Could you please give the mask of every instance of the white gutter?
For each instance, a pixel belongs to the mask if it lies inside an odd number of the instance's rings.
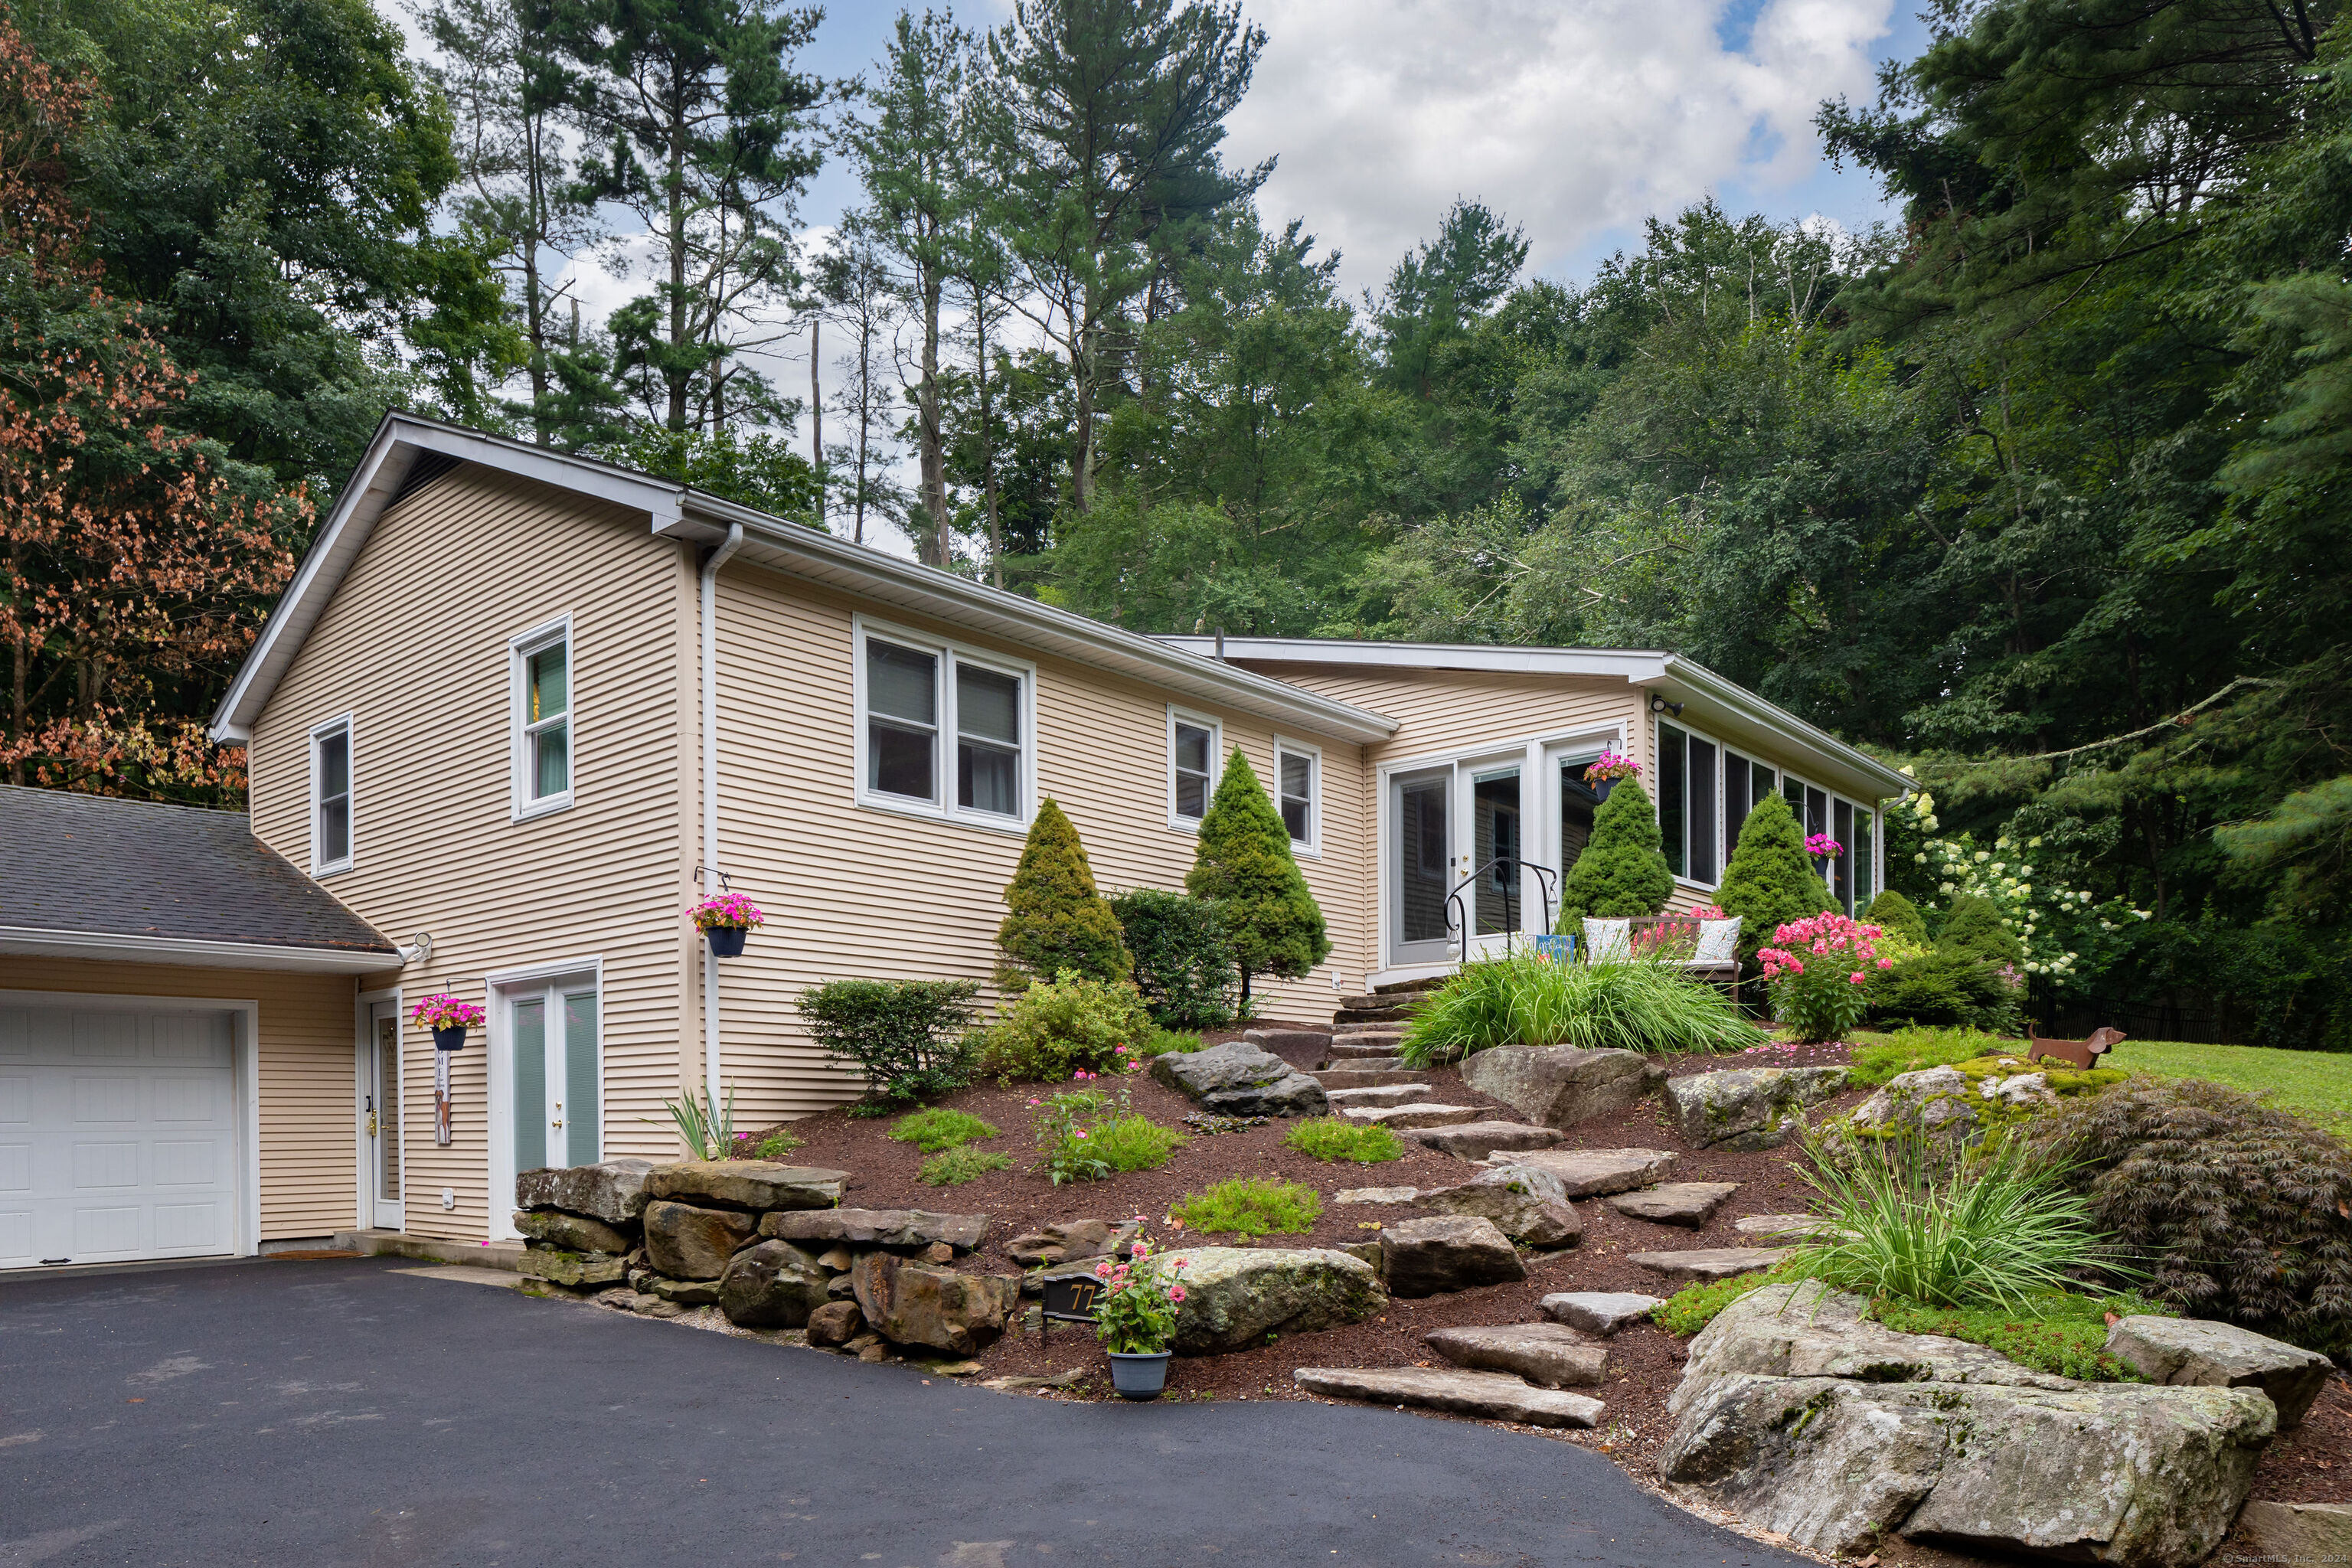
[[[0,926],[0,956],[85,958],[121,962],[258,970],[355,974],[397,971],[407,962],[406,951],[328,948],[16,926]]]
[[[740,522],[730,523],[726,539],[705,561],[699,572],[702,775],[702,892],[706,899],[713,894],[710,879],[718,875],[719,864],[716,595],[717,572],[742,547],[744,531]],[[703,943],[703,990],[705,1018],[705,1081],[708,1111],[715,1118],[721,1104],[721,1037],[718,961],[706,940]]]

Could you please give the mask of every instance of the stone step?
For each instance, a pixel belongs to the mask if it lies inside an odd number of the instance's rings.
[[[1414,1068],[1401,1057],[1390,1054],[1362,1056],[1329,1057],[1318,1064],[1318,1069],[1327,1068],[1338,1070],[1422,1070]]]
[[[1276,1053],[1286,1049],[1313,1050],[1325,1047],[1331,1044],[1331,1035],[1326,1031],[1286,1028],[1252,1028],[1244,1032],[1243,1038],[1249,1043]]]
[[[1389,996],[1367,994],[1343,994],[1339,1003],[1340,1009],[1360,1011],[1383,1009],[1394,1005],[1394,999]]]
[[[1475,1121],[1452,1126],[1412,1130],[1407,1135],[1424,1145],[1468,1160],[1485,1160],[1507,1152],[1546,1151],[1564,1136],[1556,1130],[1502,1121]]]
[[[1418,1189],[1412,1186],[1391,1186],[1347,1189],[1336,1192],[1332,1201],[1338,1205],[1401,1205],[1413,1203],[1418,1194]]]
[[[1366,1088],[1327,1089],[1327,1098],[1334,1110],[1360,1107],[1392,1107],[1424,1100],[1433,1092],[1428,1085],[1422,1081]]]
[[[1790,1248],[1732,1247],[1634,1253],[1627,1256],[1630,1262],[1670,1279],[1712,1282],[1770,1268],[1789,1256]]]
[[[1327,1089],[1364,1088],[1404,1084],[1426,1085],[1418,1073],[1404,1070],[1334,1068],[1308,1074]]]
[[[1296,1384],[1313,1394],[1393,1405],[1410,1405],[1474,1417],[1543,1426],[1588,1428],[1596,1425],[1606,1408],[1599,1399],[1563,1391],[1538,1389],[1512,1374],[1451,1368],[1299,1368],[1293,1373]]]
[[[1385,997],[1410,996],[1433,990],[1444,984],[1450,976],[1437,975],[1376,985],[1372,989],[1374,994]]]
[[[1538,1307],[1550,1320],[1589,1333],[1610,1336],[1633,1324],[1647,1321],[1651,1312],[1663,1302],[1659,1298],[1631,1292],[1556,1292],[1541,1297]]]
[[[1674,1167],[1677,1156],[1671,1152],[1631,1147],[1627,1149],[1589,1150],[1542,1149],[1506,1160],[1487,1158],[1488,1164],[1529,1164],[1559,1175],[1571,1200],[1629,1191],[1654,1183]]]
[[[1622,1215],[1655,1223],[1680,1226],[1695,1229],[1703,1227],[1740,1184],[1736,1183],[1680,1182],[1611,1195],[1603,1201]]]
[[[1360,1043],[1342,1037],[1334,1037],[1326,1048],[1328,1055],[1334,1058],[1388,1057],[1396,1054],[1393,1041],[1377,1041],[1370,1043]]]
[[[1336,1043],[1342,1041],[1366,1042],[1402,1039],[1407,1030],[1402,1024],[1361,1024],[1358,1025],[1335,1025],[1329,1037]]]
[[[1425,1103],[1418,1103],[1391,1107],[1353,1107],[1341,1110],[1339,1114],[1346,1120],[1361,1124],[1384,1126],[1396,1130],[1423,1129],[1446,1127],[1475,1121],[1486,1113],[1483,1108]]]
[[[1332,1021],[1332,1028],[1335,1033],[1359,1028],[1388,1029],[1403,1027],[1410,1020],[1401,1013],[1380,1012],[1376,1013],[1358,1013],[1343,1010],[1336,1014]]]
[[[1808,1214],[1780,1214],[1745,1216],[1733,1221],[1735,1230],[1741,1234],[1790,1240],[1832,1239],[1844,1234],[1834,1223],[1823,1217]]]
[[[1552,1321],[1501,1326],[1460,1326],[1439,1329],[1423,1336],[1426,1342],[1448,1361],[1465,1368],[1513,1373],[1543,1389],[1601,1386],[1605,1376],[1607,1352],[1574,1329]]]

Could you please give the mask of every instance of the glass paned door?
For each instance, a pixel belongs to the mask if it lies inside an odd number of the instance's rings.
[[[1470,788],[1474,843],[1470,852],[1475,876],[1475,937],[1500,936],[1518,929],[1523,912],[1521,865],[1523,861],[1520,768],[1511,767],[1475,772]]]
[[[1454,850],[1451,826],[1454,771],[1448,767],[1394,777],[1391,786],[1391,963],[1400,964],[1439,963],[1458,955],[1448,935],[1445,901],[1454,879]]]
[[[363,1192],[366,1199],[363,1223],[373,1229],[399,1229],[403,1226],[402,1109],[399,1022],[396,1003],[386,1001],[373,1004],[361,1059]]]
[[[595,1163],[602,1158],[601,1056],[597,993],[593,982],[572,981],[509,993],[514,1166],[517,1173],[546,1166]]]

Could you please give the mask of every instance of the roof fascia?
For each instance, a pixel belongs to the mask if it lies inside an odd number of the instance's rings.
[[[1398,729],[1397,721],[1284,681],[1209,659],[1162,639],[1124,630],[1054,606],[876,551],[701,492],[691,492],[683,515],[668,531],[701,541],[720,536],[729,523],[742,523],[747,540],[744,560],[838,586],[884,592],[887,601],[961,626],[994,632],[1029,647],[1084,658],[1209,702],[1219,702],[1310,730],[1319,735],[1362,743],[1385,740]]]
[[[443,455],[573,491],[589,493],[633,510],[646,511],[655,532],[666,532],[677,517],[687,488],[679,484],[395,411],[387,415],[215,711],[209,733],[215,742],[246,743],[257,719],[419,455]]]
[[[404,968],[405,961],[398,952],[359,949],[332,949],[0,925],[0,954],[210,967],[346,974],[387,973]]]
[[[1904,796],[1916,787],[1916,782],[1887,764],[1802,720],[1702,665],[1680,656],[1668,655],[1664,679],[1776,733],[1788,735],[1883,788],[1882,798]]]

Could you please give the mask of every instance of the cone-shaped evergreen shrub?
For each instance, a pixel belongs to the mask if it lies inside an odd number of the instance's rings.
[[[2002,921],[1999,908],[1990,900],[1976,894],[1961,894],[1952,900],[1936,939],[1937,946],[2000,963],[2020,963],[2025,958],[2021,942]]]
[[[1895,889],[1887,889],[1881,891],[1868,905],[1862,918],[1865,922],[1879,925],[1886,936],[1925,947],[1928,941],[1924,917],[1910,900]]]
[[[1564,881],[1558,930],[1575,934],[1581,918],[1617,918],[1651,915],[1663,910],[1673,889],[1673,877],[1663,854],[1661,831],[1652,802],[1634,779],[1620,779],[1596,811],[1590,839]]]
[[[1063,969],[1088,978],[1113,983],[1129,979],[1130,964],[1118,918],[1097,889],[1077,832],[1055,802],[1049,796],[1041,802],[1015,874],[1003,895],[1009,911],[999,928],[998,945],[1010,968],[1020,975],[1051,981]]]
[[[1802,833],[1786,801],[1777,793],[1767,796],[1747,816],[1715,900],[1725,913],[1743,918],[1739,944],[1744,954],[1772,942],[1777,926],[1826,911],[1835,907],[1827,885],[1804,851]]]
[[[1302,978],[1331,952],[1324,917],[1297,866],[1285,824],[1238,747],[1232,754],[1199,829],[1195,863],[1187,876],[1187,891],[1219,902],[1228,940],[1242,977],[1242,997],[1246,1005],[1252,973],[1268,973],[1289,979]]]

